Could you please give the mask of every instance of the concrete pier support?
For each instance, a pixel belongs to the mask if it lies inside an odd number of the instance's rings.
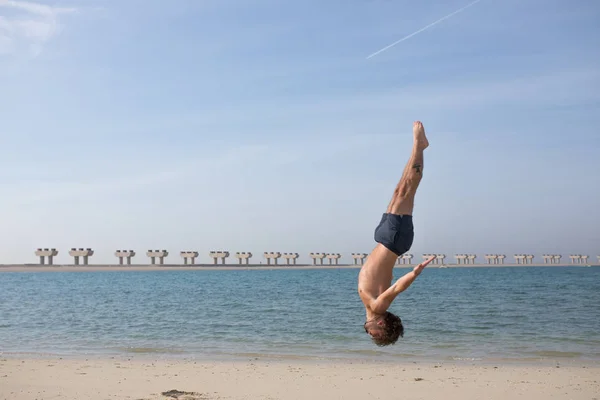
[[[454,256],[457,262],[457,264],[467,264],[468,262],[468,255],[464,254],[457,254]]]
[[[263,255],[264,257],[267,261],[267,265],[272,265],[270,264],[278,265],[278,260],[281,256],[281,253],[279,252],[264,252]]]
[[[486,258],[487,264],[496,264],[497,262],[497,255],[493,254],[488,254],[484,255],[485,260]]]
[[[398,265],[411,265],[413,256],[412,254],[403,254],[402,256],[398,257],[397,262]]]
[[[80,257],[83,257],[83,265],[89,265],[89,257],[93,255],[94,251],[90,248],[70,248],[72,249],[68,252],[70,256],[74,257],[74,264],[76,265],[80,265]]]
[[[542,254],[543,263],[546,264],[558,264],[560,263],[561,255],[544,254],[543,256]]]
[[[153,265],[157,265],[156,260],[158,257],[159,263],[158,261],[158,265],[163,265],[164,263],[164,258],[166,258],[169,254],[167,250],[149,250],[145,253],[150,259],[150,264]]]
[[[534,255],[522,254],[516,254],[514,255],[515,261],[516,263],[521,265],[532,264],[534,257]]]
[[[586,264],[589,257],[590,256],[584,255],[570,255],[572,265],[573,264]]]
[[[443,261],[446,257],[446,255],[442,254],[423,254],[423,261],[427,260],[428,259],[432,256],[433,256],[437,257],[432,261],[430,265],[439,265],[443,264]]]
[[[324,253],[310,253],[309,255],[312,260],[313,260],[313,265],[323,265],[323,260],[326,256],[326,254]]]
[[[286,265],[296,265],[297,263],[297,259],[299,258],[299,254],[297,253],[283,253],[282,256],[286,261]]]
[[[489,264],[495,265],[504,264],[504,260],[506,256],[502,254],[487,254],[485,257]]]
[[[365,260],[368,256],[368,254],[366,253],[353,253],[351,254],[353,261],[354,265],[364,265]]]
[[[196,264],[196,258],[198,257],[199,253],[200,252],[194,251],[181,251],[180,254],[183,259],[184,265],[188,265],[188,262],[191,266]]]
[[[475,264],[475,261],[477,256],[474,254],[457,254],[454,256],[456,259],[458,264],[468,265],[469,264]]]
[[[39,257],[39,261],[40,265],[45,265],[46,257],[48,258],[48,265],[53,265],[53,258],[58,255],[58,251],[54,248],[39,248],[35,251],[35,255]]]
[[[132,250],[117,250],[115,251],[115,255],[119,260],[119,265],[123,265],[124,263],[124,259],[128,260],[127,261],[127,265],[131,265],[131,261],[132,257],[134,257],[136,253]]]
[[[341,258],[341,254],[337,253],[330,253],[326,255],[326,257],[329,263],[329,265],[338,265],[339,259]]]
[[[252,257],[252,253],[250,252],[236,252],[235,256],[238,260],[238,264],[241,265],[245,264],[246,265],[250,264],[249,263],[249,259]]]
[[[225,264],[226,262],[226,258],[228,258],[230,254],[228,251],[224,251],[218,250],[220,251],[210,251],[209,256],[214,259],[213,260],[213,264],[218,264],[218,260],[221,259],[221,264]]]

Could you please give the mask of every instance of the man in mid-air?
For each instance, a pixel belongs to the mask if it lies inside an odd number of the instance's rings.
[[[366,310],[366,321],[364,325],[365,331],[370,334],[374,342],[379,346],[383,346],[395,343],[404,333],[404,328],[399,317],[387,311],[395,297],[409,287],[421,272],[435,257],[431,257],[422,263],[414,267],[412,271],[404,275],[392,285],[393,269],[397,259],[411,248],[414,236],[413,222],[412,218],[415,194],[422,177],[424,164],[423,155],[424,150],[429,146],[422,123],[416,120],[413,125],[413,146],[411,155],[400,180],[395,189],[390,203],[374,233],[374,238],[377,244],[361,268],[358,278],[358,292]]]

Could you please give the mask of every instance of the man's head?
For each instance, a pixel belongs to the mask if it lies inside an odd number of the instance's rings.
[[[387,311],[385,314],[368,321],[364,325],[365,331],[371,335],[373,342],[379,346],[384,346],[393,344],[397,341],[399,337],[403,337],[404,329],[401,319],[397,316]]]

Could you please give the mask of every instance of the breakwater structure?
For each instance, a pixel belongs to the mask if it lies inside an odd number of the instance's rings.
[[[263,255],[267,262],[267,266],[268,265],[274,264],[272,265],[278,265],[278,261],[280,257],[281,259],[281,253],[279,252],[264,252]]]
[[[41,265],[45,265],[46,257],[48,260],[48,265],[53,265],[53,258],[58,255],[58,251],[54,248],[39,248],[35,251],[35,255],[39,257],[39,264]]]
[[[244,265],[249,265],[249,261],[252,257],[252,253],[250,252],[236,252],[235,256],[238,260],[238,264],[241,265],[246,264]]]
[[[560,261],[562,257],[561,255],[557,255],[543,254],[542,257],[544,264],[560,264]]]
[[[369,254],[366,253],[352,253],[351,256],[353,260],[353,264],[356,265],[364,265],[364,263]]]
[[[229,256],[230,255],[229,251],[215,250],[209,252],[209,256],[213,259],[213,263],[214,265],[218,264],[218,260],[220,259],[221,260],[221,264],[225,264],[226,260]]]
[[[504,259],[507,257],[503,254],[487,254],[483,257],[487,260],[487,264],[500,265],[504,264]]]
[[[323,265],[323,260],[326,256],[326,253],[311,253],[313,252],[309,253],[309,256],[312,260],[312,265]]]
[[[534,255],[526,254],[515,254],[514,256],[516,264],[531,264],[533,263]]]
[[[326,253],[326,258],[328,261],[329,265],[339,265],[339,259],[341,258],[341,254],[339,253],[328,253],[327,255]]]
[[[158,265],[164,265],[164,260],[169,254],[170,253],[166,250],[149,250],[145,253],[150,259],[150,264],[152,265],[156,265],[156,259],[160,260],[159,261]]]
[[[468,265],[466,264],[471,265],[475,264],[475,261],[477,257],[475,254],[457,254],[454,256],[457,262],[457,264]]]
[[[423,254],[422,256],[424,261],[428,259],[432,256],[436,256],[435,257],[430,264],[437,265],[442,265],[444,264],[443,260],[447,257],[446,256],[445,254]]]
[[[570,255],[569,257],[571,260],[571,264],[587,264],[588,256],[589,255]],[[600,255],[599,258],[600,260]]]
[[[125,260],[127,261],[127,265],[131,265],[132,258],[137,254],[134,250],[119,250],[119,249],[115,251],[115,255],[118,259],[119,261],[119,265],[123,265]]]
[[[80,257],[84,258],[83,259],[83,265],[89,265],[89,257],[91,257],[94,253],[94,251],[90,248],[71,248],[71,249],[68,254],[74,258],[74,264],[76,265],[80,265]]]
[[[407,254],[409,253],[405,254],[401,255],[403,256],[398,257],[397,261],[397,265],[411,265],[412,263],[413,254]]]
[[[282,256],[286,261],[286,265],[296,265],[297,263],[297,259],[299,258],[299,254],[297,253],[283,253]]]
[[[299,263],[300,253],[263,252],[264,263],[251,262],[252,252],[235,252],[236,263],[230,264],[226,261],[230,255],[230,251],[220,250],[213,250],[208,253],[213,265],[233,266],[237,265],[258,266],[262,265],[275,266],[281,265],[292,266],[316,266],[320,265],[339,266],[362,266],[368,258],[369,253],[351,253],[351,262],[345,263],[341,262],[343,255],[339,253],[313,252],[307,254],[310,259],[310,264]],[[561,263],[563,256],[559,254],[541,254],[538,259],[543,263],[534,263],[535,256],[531,254],[514,254],[514,263],[505,263],[506,254],[485,254],[481,256],[486,260],[483,264],[476,264],[477,254],[457,254],[453,256],[456,262],[445,264],[446,255],[438,253],[423,253],[421,258],[425,260],[432,256],[436,256],[430,265],[443,267],[456,266],[526,265],[535,266],[559,266],[572,265],[589,266],[589,255],[573,254],[568,255],[569,262],[565,261]],[[55,248],[38,248],[33,252],[39,261],[37,265],[57,265],[55,260],[60,251]],[[68,253],[74,260],[73,264],[64,265],[89,265],[90,257],[94,255],[94,250],[90,248],[71,248]],[[137,266],[149,265],[174,266],[175,264],[165,264],[165,260],[169,254],[169,250],[147,250],[146,255],[150,260],[150,264],[137,264]],[[185,250],[178,252],[183,260],[183,265],[207,266],[210,264],[197,263],[197,259],[201,254],[197,251]],[[132,258],[136,256],[136,250],[119,250],[113,253],[119,259],[118,265],[132,265]],[[420,257],[416,261],[413,254],[407,253],[397,258],[396,264],[400,266],[416,265],[421,262]],[[600,266],[600,255],[598,255],[596,265]]]
[[[185,265],[195,265],[196,263],[196,258],[198,257],[199,253],[200,252],[194,251],[182,251],[181,250],[180,255],[183,259],[184,266]]]

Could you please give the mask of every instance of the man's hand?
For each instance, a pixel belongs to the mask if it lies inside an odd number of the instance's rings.
[[[413,268],[413,272],[418,276],[424,268],[436,258],[436,256],[434,255],[432,256],[423,262],[419,264]]]
[[[437,257],[433,256],[413,268],[412,272],[408,272],[396,281],[396,283],[391,286],[376,299],[373,302],[371,306],[372,311],[378,314],[383,314],[389,307],[396,296],[408,288],[414,281],[424,268]]]

